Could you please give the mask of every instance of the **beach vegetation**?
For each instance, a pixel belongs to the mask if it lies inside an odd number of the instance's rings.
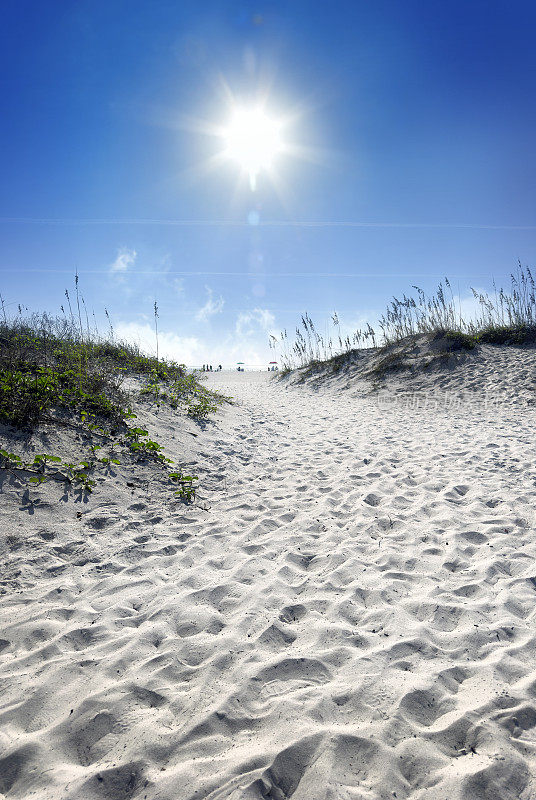
[[[429,296],[419,286],[412,286],[413,292],[392,299],[374,328],[370,323],[351,332],[344,332],[338,314],[334,312],[325,333],[320,333],[308,313],[304,314],[292,337],[285,328],[278,336],[270,335],[270,346],[277,354],[282,367],[278,376],[283,377],[296,368],[316,371],[320,368],[336,373],[358,358],[364,350],[385,351],[385,358],[374,366],[374,370],[380,373],[406,369],[408,364],[388,351],[390,347],[426,334],[432,335],[434,341],[441,340],[441,348],[447,352],[471,350],[481,344],[522,346],[536,344],[536,284],[532,270],[519,264],[516,271],[511,273],[509,290],[494,286],[491,293],[471,289],[474,302],[474,313],[465,317],[459,296],[455,296],[448,277],[440,282],[435,293]]]
[[[368,374],[372,376],[382,376],[388,373],[392,373],[411,369],[411,364],[406,360],[404,352],[393,352],[395,353],[390,353],[381,358],[371,369]]]
[[[0,422],[16,430],[33,431],[42,424],[68,428],[80,434],[89,456],[81,453],[65,462],[58,454],[39,454],[28,462],[9,450],[0,450],[0,469],[26,476],[31,483],[39,484],[49,480],[61,480],[90,492],[95,484],[91,476],[98,471],[107,474],[120,463],[119,451],[123,451],[136,461],[152,462],[168,470],[173,461],[166,456],[160,443],[150,438],[147,430],[132,423],[136,416],[132,408],[134,402],[148,396],[199,421],[207,419],[228,398],[203,386],[197,373],[189,371],[184,365],[160,357],[158,351],[158,305],[154,303],[156,357],[142,352],[134,343],[116,340],[109,313],[105,310],[110,329],[102,337],[95,325],[91,325],[76,275],[73,303],[67,289],[61,315],[54,317],[46,313],[25,315],[20,305],[15,318],[8,318],[4,301],[0,295]],[[179,484],[178,496],[189,502],[195,498],[194,476],[184,476],[177,467],[170,482]]]
[[[199,376],[185,371],[180,374],[163,370],[152,370],[140,391],[141,396],[148,396],[157,402],[166,402],[174,409],[183,407],[189,416],[197,420],[205,419],[217,411],[218,406],[223,402],[229,402],[229,398],[218,392],[210,390],[199,381]]]

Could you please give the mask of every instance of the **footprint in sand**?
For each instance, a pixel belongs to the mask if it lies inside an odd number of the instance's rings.
[[[297,604],[284,607],[280,613],[279,618],[281,621],[290,624],[301,621],[306,614],[307,610],[305,606],[300,604]]]
[[[436,720],[453,709],[455,706],[454,702],[445,696],[445,693],[438,689],[420,689],[407,693],[402,699],[399,706],[405,716],[420,725],[428,727],[434,724]]]

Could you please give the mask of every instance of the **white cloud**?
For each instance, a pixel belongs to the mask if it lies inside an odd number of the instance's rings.
[[[265,368],[273,356],[268,347],[268,332],[261,326],[271,321],[266,315],[257,315],[257,330],[238,334],[234,330],[223,336],[200,339],[194,336],[181,336],[172,331],[161,329],[158,335],[160,357],[188,365],[200,367],[204,362],[216,366],[221,363],[225,367],[235,367],[238,361],[243,361],[249,366]],[[154,324],[148,321],[134,322],[120,322],[114,326],[115,335],[121,340],[126,340],[138,345],[142,351],[152,355],[156,355],[156,341]]]
[[[272,328],[275,322],[275,316],[267,309],[256,308],[245,312],[240,312],[237,317],[235,329],[238,336],[250,336],[257,330],[267,331]]]
[[[207,292],[207,300],[204,306],[199,309],[196,314],[196,319],[199,321],[206,321],[209,317],[214,315],[223,311],[224,303],[225,301],[221,295],[216,299],[214,299],[213,290],[207,286],[205,288]]]
[[[137,254],[133,249],[122,248],[117,251],[117,256],[114,262],[110,266],[110,272],[113,274],[123,274],[127,272],[128,268],[134,265]]]
[[[158,333],[159,356],[186,364],[195,364],[202,360],[203,347],[200,341],[195,337],[182,337],[173,332],[163,330]],[[154,327],[148,323],[120,322],[115,327],[115,334],[121,340],[126,340],[138,345],[143,352],[154,355],[156,354],[156,339]]]

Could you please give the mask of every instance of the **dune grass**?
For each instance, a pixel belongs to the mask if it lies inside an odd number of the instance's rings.
[[[150,460],[168,469],[173,462],[164,455],[160,444],[150,439],[147,431],[130,423],[136,416],[131,407],[133,397],[140,401],[148,397],[201,421],[214,412],[226,398],[202,386],[196,373],[189,373],[184,365],[145,354],[131,343],[114,340],[112,327],[107,337],[100,336],[96,330],[82,325],[81,314],[54,318],[46,314],[34,314],[24,318],[21,309],[16,319],[8,319],[2,304],[3,317],[0,321],[0,423],[19,430],[33,430],[42,423],[67,427],[87,435],[93,442],[89,456],[78,454],[80,459],[66,463],[56,454],[40,454],[30,463],[24,463],[19,456],[6,450],[0,451],[0,469],[6,469],[30,476],[30,480],[37,483],[49,478],[77,483],[89,492],[94,484],[89,475],[97,468],[108,472],[113,464],[119,464],[117,448],[125,450],[137,459]],[[177,492],[184,500],[195,497],[195,476],[185,476],[174,467],[168,478],[178,486]]]
[[[277,353],[282,366],[280,378],[289,373],[292,369],[317,367],[328,362],[333,371],[339,371],[351,355],[357,357],[360,349],[385,348],[421,334],[440,335],[452,340],[452,349],[471,349],[481,343],[519,345],[536,342],[536,284],[531,270],[519,264],[516,272],[511,274],[509,291],[494,288],[492,295],[471,290],[478,310],[471,318],[464,318],[459,301],[454,295],[448,277],[440,283],[435,294],[430,296],[417,286],[413,286],[414,294],[404,295],[401,299],[394,297],[374,329],[370,324],[347,335],[342,336],[340,320],[335,312],[332,316],[329,334],[321,335],[306,312],[295,330],[294,340],[283,330],[279,337],[271,336],[270,345]]]
[[[67,413],[85,423],[94,418],[113,426],[125,422],[129,414],[129,394],[123,389],[126,378],[133,377],[143,381],[142,395],[149,395],[176,408],[184,408],[191,416],[199,418],[214,412],[222,398],[202,385],[195,373],[189,373],[185,366],[144,354],[134,344],[80,334],[77,326],[64,319],[35,314],[30,319],[0,320],[0,420],[16,427],[33,427],[41,421],[62,420]]]

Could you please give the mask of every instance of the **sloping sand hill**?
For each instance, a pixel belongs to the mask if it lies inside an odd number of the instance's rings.
[[[483,344],[467,347],[468,337],[442,334],[423,334],[409,337],[387,347],[353,350],[346,354],[296,370],[288,376],[288,382],[295,385],[308,385],[314,388],[348,389],[359,395],[386,390],[389,395],[415,391],[441,395],[444,405],[446,392],[453,392],[459,400],[464,396],[486,393],[502,404],[536,402],[536,347],[532,345],[514,347]]]
[[[373,395],[344,371],[318,386],[273,381],[268,373],[221,373],[208,379],[238,401],[203,430],[167,414],[146,411],[143,420],[174,456],[195,463],[202,490],[194,507],[174,502],[144,469],[134,481],[121,467],[83,504],[49,483],[25,495],[17,480],[3,480],[0,510],[2,569],[0,589],[0,792],[7,798],[98,800],[228,800],[529,800],[536,797],[536,463],[534,447],[536,407],[530,403],[535,370],[535,351],[485,347],[446,373],[438,370],[413,387],[384,380]]]

